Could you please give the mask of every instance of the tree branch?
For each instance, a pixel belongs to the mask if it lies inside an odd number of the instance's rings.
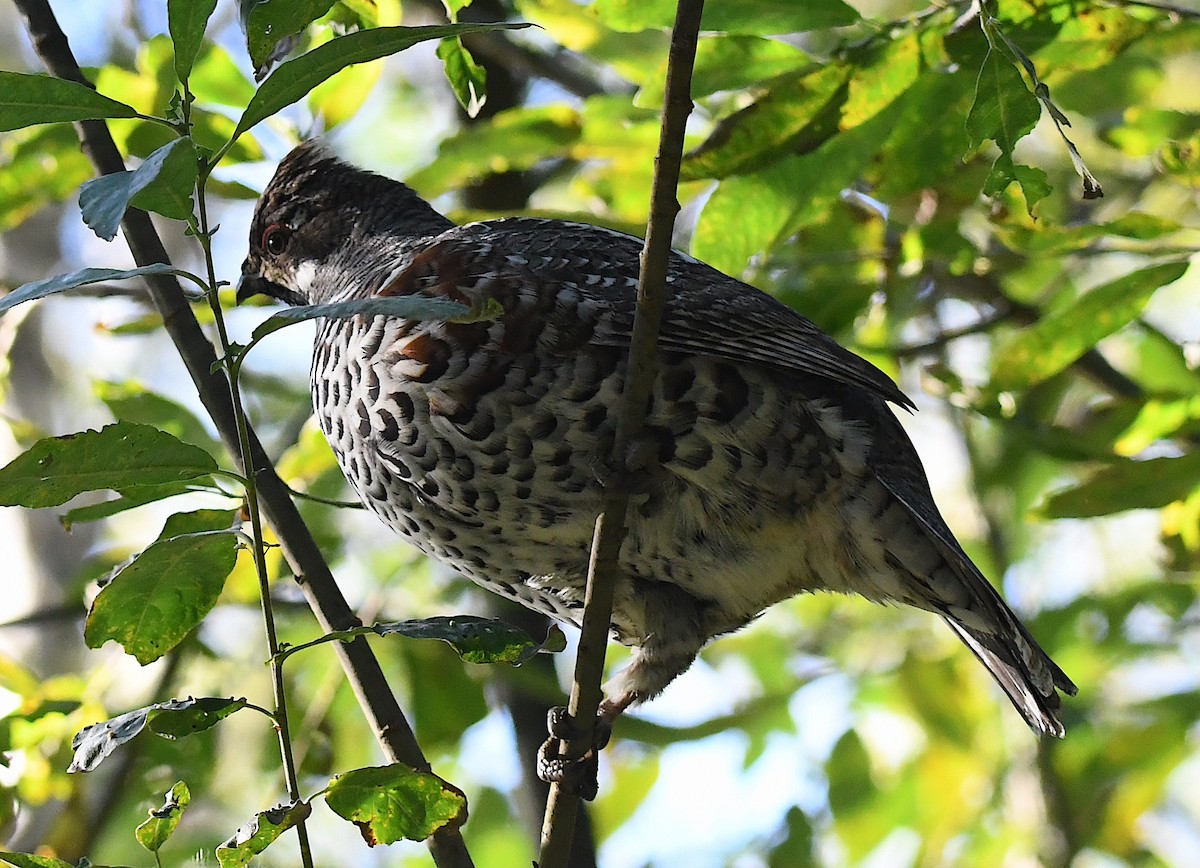
[[[584,63],[578,62],[576,56],[568,53],[552,53],[518,43],[501,30],[471,34],[463,38],[464,44],[477,60],[525,79],[540,78],[554,83],[568,92],[582,99],[613,92],[596,78]],[[447,21],[446,8],[441,0],[414,0],[412,5],[439,22]],[[481,20],[473,4],[460,12],[459,21]],[[623,90],[631,95],[635,89],[627,84]],[[497,20],[494,16],[486,20]]]
[[[677,193],[686,122],[692,110],[691,79],[704,0],[679,0],[672,33],[658,152],[656,160],[645,246],[642,251],[636,312],[610,467],[620,472],[626,469],[628,448],[641,429],[654,382],[657,359],[657,336],[665,303],[666,281],[674,222],[679,209]],[[564,756],[576,760],[593,746],[596,715],[601,699],[601,681],[611,618],[614,591],[629,499],[627,492],[610,490],[605,493],[603,510],[597,518],[589,567],[582,629],[568,711],[572,720],[587,736],[566,745]],[[566,867],[579,799],[557,784],[551,787],[543,827],[540,868]]]
[[[318,547],[252,430],[250,468],[239,468],[243,474],[254,473],[262,509],[323,631],[347,629],[360,623],[338,587]],[[155,305],[227,450],[236,458],[240,454],[229,381],[217,365],[213,348],[201,329],[176,279],[158,274],[146,280]],[[430,768],[372,650],[361,637],[349,643],[336,643],[337,652],[358,700],[387,758],[427,772]],[[15,0],[39,56],[53,75],[91,87],[80,68],[47,0]],[[167,253],[146,212],[130,208],[122,222],[125,237],[137,265],[169,262]],[[77,125],[83,149],[101,175],[125,170],[124,161],[103,121],[83,121]],[[440,830],[427,842],[437,864],[445,868],[473,865],[458,830]]]

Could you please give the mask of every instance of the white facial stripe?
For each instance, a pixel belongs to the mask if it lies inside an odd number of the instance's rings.
[[[295,287],[299,293],[307,297],[311,297],[310,291],[315,278],[316,268],[316,262],[313,260],[302,260],[296,269],[294,277]]]

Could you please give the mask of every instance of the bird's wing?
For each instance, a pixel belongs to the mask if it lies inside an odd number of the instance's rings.
[[[424,272],[435,271],[443,278],[440,293],[469,286],[481,288],[519,285],[523,281],[566,288],[570,298],[596,322],[585,338],[592,345],[628,347],[632,332],[641,241],[633,236],[590,225],[524,218],[512,218],[454,227],[431,241],[419,258]],[[789,373],[821,377],[861,389],[899,406],[913,408],[912,402],[883,371],[843,347],[807,319],[770,296],[680,253],[672,253],[668,277],[668,295],[658,341],[662,351],[700,355],[768,367]],[[421,281],[425,293],[439,280],[427,278]]]

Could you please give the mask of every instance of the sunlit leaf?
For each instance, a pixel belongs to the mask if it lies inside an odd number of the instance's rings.
[[[476,62],[459,38],[447,38],[440,42],[436,54],[443,62],[447,80],[458,101],[469,117],[476,117],[486,101],[486,70]]]
[[[238,539],[229,528],[232,514],[221,510],[205,510],[177,515],[170,518],[157,540],[127,563],[115,569],[89,607],[83,635],[88,647],[98,648],[111,638],[144,665],[158,659],[182,641],[215,606],[237,558]]]
[[[468,33],[504,29],[517,29],[529,26],[522,24],[458,24],[415,27],[391,27],[360,31],[339,37],[279,66],[262,84],[240,118],[231,138],[235,139],[244,132],[271,115],[301,99],[315,87],[340,70],[352,64],[366,62],[397,53],[420,42],[460,36]]]
[[[138,116],[137,110],[123,103],[103,96],[85,85],[45,75],[26,74],[0,70],[0,131],[14,130],[38,124],[105,118],[128,118]]]
[[[902,113],[903,101],[898,101],[865,123],[834,136],[812,153],[784,159],[751,174],[724,179],[706,203],[693,235],[691,254],[729,274],[743,274],[751,258],[772,248],[807,223],[826,213],[840,201],[842,191],[853,183],[880,147],[883,134]]]
[[[885,43],[866,64],[852,72],[848,82],[848,90],[839,125],[841,129],[850,129],[873,117],[893,102],[917,80],[921,64],[921,48],[919,36],[916,32]]]
[[[185,443],[200,447],[211,454],[218,453],[221,448],[202,421],[190,410],[171,398],[153,391],[134,381],[119,382],[99,382],[95,384],[95,392],[117,419],[149,425],[178,438]]]
[[[247,37],[247,48],[254,68],[261,73],[266,70],[274,59],[276,46],[282,41],[301,33],[310,24],[327,13],[333,4],[333,0],[291,0],[287,2],[260,0],[239,0],[241,20]]]
[[[1006,227],[1003,231],[997,233],[998,237],[1013,248],[1031,255],[1061,254],[1083,249],[1099,241],[1113,236],[1141,241],[1151,241],[1161,239],[1179,231],[1183,228],[1178,222],[1161,216],[1139,211],[1130,211],[1111,221],[1099,223],[1086,223],[1068,226],[1054,225],[1039,225],[1031,229],[1023,226]]]
[[[176,73],[180,81],[187,81],[201,47],[207,23],[216,5],[216,0],[168,0],[167,8],[169,29],[175,54],[174,64]]]
[[[325,791],[326,803],[339,815],[356,825],[368,845],[389,844],[402,839],[423,841],[439,829],[461,825],[466,819],[466,799],[460,790],[433,774],[420,772],[399,763],[386,766],[356,769],[334,777]]]
[[[207,476],[217,469],[216,463],[207,452],[149,426],[119,421],[98,431],[93,430],[40,440],[0,471],[0,505],[18,505],[35,508],[58,505],[82,492],[175,482]]]
[[[705,4],[701,25],[701,30],[766,35],[793,33],[852,24],[859,20],[859,13],[841,0],[806,0],[800,3],[789,0],[723,0]],[[597,0],[593,5],[599,18],[608,26],[618,30],[634,31],[654,27],[670,27],[674,20],[676,4],[673,0]]]
[[[135,837],[144,848],[152,852],[159,850],[166,842],[176,829],[183,814],[190,802],[190,792],[185,782],[179,780],[168,792],[161,807],[151,809],[149,818],[139,825],[135,831]]]
[[[308,818],[311,813],[311,803],[303,801],[281,805],[258,813],[248,822],[239,828],[232,837],[216,848],[217,863],[223,868],[237,868],[249,864],[253,857],[261,853],[285,832]]]
[[[117,749],[140,734],[151,720],[162,719],[162,725],[177,734],[166,737],[189,734],[209,728],[246,705],[245,699],[209,697],[193,698],[174,699],[141,708],[86,727],[78,732],[72,740],[73,759],[68,772],[90,772]],[[174,718],[179,722],[166,723]]]
[[[976,150],[988,140],[994,141],[1000,150],[985,188],[988,195],[996,195],[1014,181],[1019,180],[1013,160],[1013,152],[1017,142],[1031,132],[1040,117],[1041,107],[1036,97],[1030,92],[1017,68],[1001,51],[989,48],[979,72],[976,84],[975,100],[966,119],[966,128],[971,138],[970,150]]]
[[[77,868],[73,864],[53,857],[19,853],[4,852],[0,851],[0,862],[19,868]]]
[[[564,105],[524,107],[503,112],[442,141],[436,159],[427,167],[409,177],[406,182],[428,199],[467,185],[494,173],[529,169],[543,160],[566,156],[580,137],[582,126],[578,112]]]
[[[411,638],[441,640],[451,645],[465,661],[475,663],[493,663],[500,662],[518,665],[542,651],[561,651],[565,646],[560,630],[552,630],[546,641],[541,643],[535,642],[525,632],[498,619],[469,616],[448,616],[378,624],[371,626],[371,630],[381,636],[402,635]]]
[[[712,35],[699,39],[692,79],[692,96],[697,99],[721,91],[740,89],[755,86],[776,76],[794,72],[813,61],[796,47],[777,40],[755,36],[739,35]],[[665,65],[658,74],[644,83],[637,97],[638,105],[657,108],[661,106],[665,84]]]
[[[93,176],[94,171],[86,156],[80,150],[74,129],[64,123],[25,130],[8,135],[0,154],[3,169],[0,173],[0,232],[5,232],[18,226],[49,203],[67,201],[82,183]]]
[[[1131,509],[1159,508],[1187,497],[1200,487],[1200,452],[1178,457],[1163,457],[1140,460],[1119,460],[1096,472],[1080,485],[1057,492],[1047,498],[1039,512],[1050,518],[1082,518],[1109,515]]]
[[[1059,372],[1102,339],[1133,321],[1158,289],[1180,278],[1188,268],[1187,262],[1170,262],[1144,268],[1088,291],[1067,307],[1045,316],[1035,325],[1023,331],[1000,350],[994,362],[993,385],[999,389],[1018,389],[1040,382]]]
[[[711,177],[721,178],[751,169],[757,170],[789,153],[804,153],[814,149],[836,132],[841,105],[846,97],[845,84],[850,70],[843,65],[831,64],[812,71],[784,76],[760,99],[722,121],[702,145],[686,156],[680,175],[684,180]]]

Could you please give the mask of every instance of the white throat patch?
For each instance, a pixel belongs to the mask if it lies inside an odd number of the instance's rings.
[[[315,277],[317,266],[315,260],[303,260],[297,267],[294,275],[295,287],[299,293],[309,299],[312,299],[311,290]]]

